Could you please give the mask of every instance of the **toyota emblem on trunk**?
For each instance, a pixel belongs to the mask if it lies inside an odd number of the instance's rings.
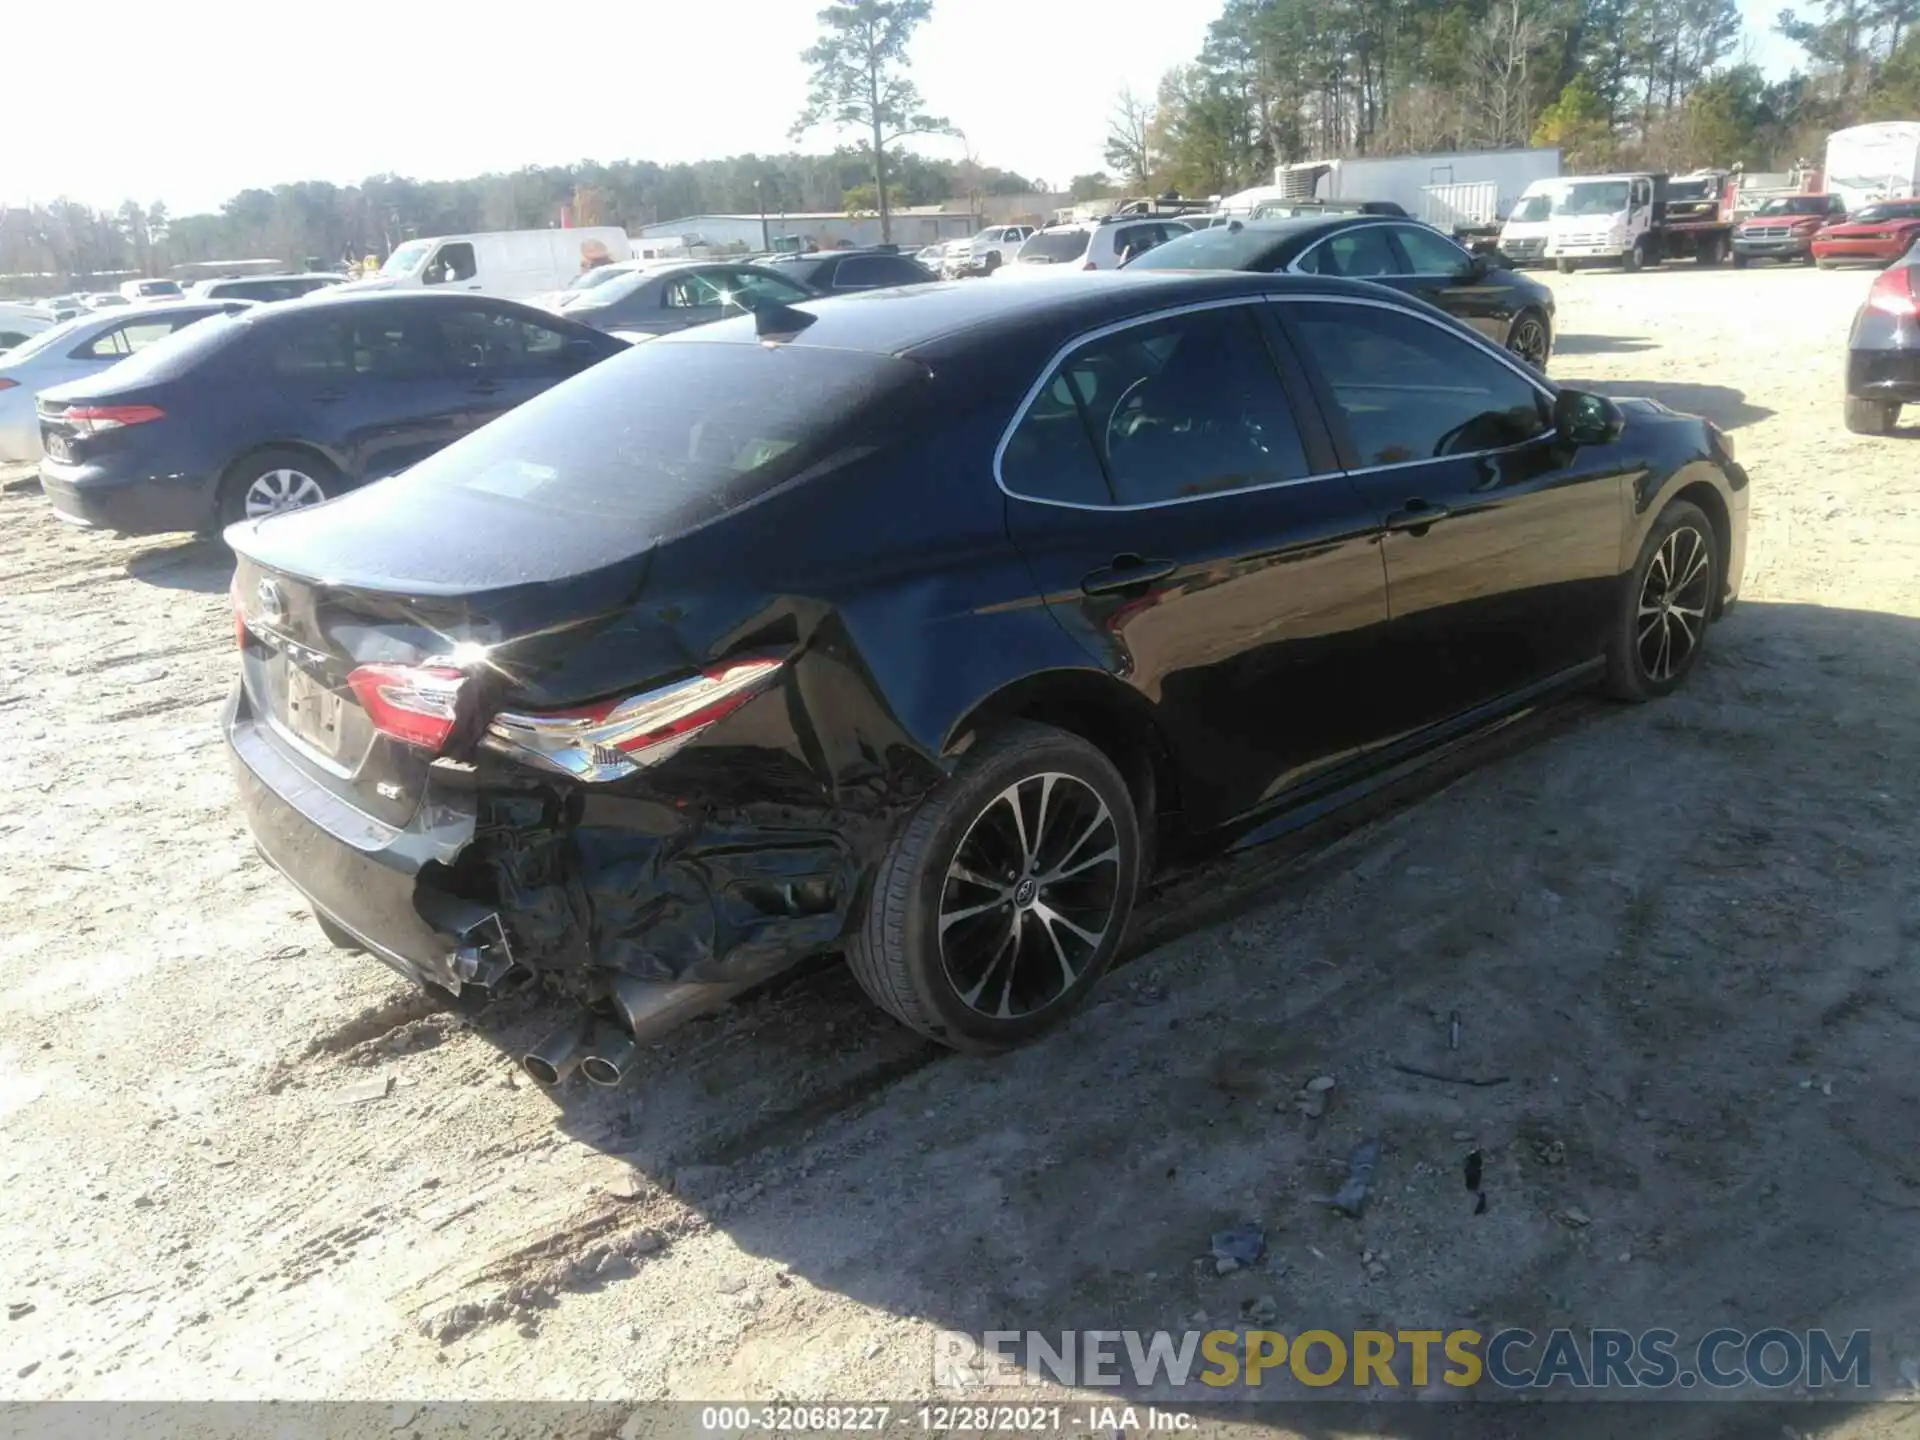
[[[282,618],[282,597],[278,585],[270,579],[263,579],[257,584],[256,595],[261,611],[260,618],[272,622]]]

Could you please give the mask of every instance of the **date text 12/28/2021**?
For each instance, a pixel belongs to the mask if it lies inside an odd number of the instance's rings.
[[[928,1434],[959,1432],[1026,1433],[1145,1431],[1176,1433],[1193,1429],[1193,1417],[1181,1411],[1134,1405],[1007,1405],[963,1403],[905,1407],[872,1404],[744,1405],[703,1407],[700,1413],[700,1430],[714,1434],[879,1433],[901,1428]]]

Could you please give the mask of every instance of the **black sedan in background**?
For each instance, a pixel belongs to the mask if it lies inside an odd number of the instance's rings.
[[[837,294],[934,282],[942,277],[892,247],[875,247],[771,257],[762,264],[822,295]]]
[[[1920,405],[1920,243],[1915,244],[1905,256],[1877,276],[1855,318],[1849,338],[1845,388],[1845,420],[1848,430],[1861,434],[1884,435],[1894,431],[1903,405]]]
[[[323,296],[200,321],[98,375],[43,391],[36,404],[44,455],[39,474],[56,516],[71,523],[132,534],[210,530],[243,519],[310,505],[406,468],[540,392],[627,347],[627,342],[526,306],[476,295],[389,293]]]
[[[225,720],[247,818],[265,854],[304,891],[335,937],[451,989],[532,972],[591,1009],[528,1058],[535,1077],[616,1080],[656,1017],[720,998],[814,953],[843,949],[871,998],[907,1025],[956,1048],[995,1049],[1025,1041],[1073,1010],[1108,967],[1145,878],[1202,850],[1274,836],[1562,687],[1597,681],[1628,701],[1664,695],[1685,679],[1743,571],[1748,483],[1716,428],[1658,405],[1566,391],[1425,303],[1370,285],[1311,275],[1117,273],[1055,286],[930,286],[772,310],[639,345],[387,482],[320,508],[234,527],[240,675]]]
[[[1132,261],[1127,270],[1232,270],[1319,275],[1371,281],[1426,300],[1468,324],[1542,372],[1550,359],[1553,337],[1554,297],[1548,286],[1498,266],[1493,257],[1473,255],[1434,228],[1413,220],[1348,215],[1234,222],[1179,238]]]
[[[790,304],[814,297],[814,289],[771,269],[744,263],[698,262],[633,269],[594,287],[563,292],[556,309],[568,319],[605,331],[658,335],[707,324],[754,309],[763,302]]]

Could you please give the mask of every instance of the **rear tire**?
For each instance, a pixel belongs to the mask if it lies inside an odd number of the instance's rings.
[[[1658,516],[1620,599],[1617,619],[1607,646],[1605,690],[1615,699],[1637,703],[1669,694],[1688,677],[1702,649],[1719,590],[1720,560],[1711,523],[1697,506],[1677,500]]]
[[[1506,348],[1512,354],[1543,374],[1550,360],[1551,352],[1550,332],[1544,317],[1536,310],[1526,309],[1515,318],[1508,335]]]
[[[278,447],[260,450],[242,458],[230,468],[221,485],[218,501],[218,522],[221,529],[239,521],[310,506],[338,496],[343,488],[337,470],[310,452]]]
[[[1831,270],[1836,268],[1835,263],[1829,260],[1817,259],[1813,262],[1819,270]]]
[[[1736,252],[1732,258],[1732,266],[1737,270],[1742,270],[1748,267],[1749,261],[1749,257]]]
[[[1813,266],[1821,268],[1831,268],[1821,261],[1810,250],[1802,256],[1802,266]]]
[[[1560,258],[1555,262],[1558,273],[1565,275],[1573,274],[1575,267],[1574,262],[1568,258]]]
[[[1068,1017],[1097,985],[1122,940],[1136,891],[1141,850],[1138,822],[1125,782],[1105,754],[1075,734],[1022,721],[981,740],[953,774],[925,798],[890,844],[872,879],[862,921],[847,945],[848,965],[867,994],[902,1023],[956,1050],[993,1053],[1022,1044]]]
[[[1846,428],[1856,434],[1882,436],[1892,433],[1896,426],[1901,408],[1900,403],[1850,396],[1845,399],[1844,411]]]

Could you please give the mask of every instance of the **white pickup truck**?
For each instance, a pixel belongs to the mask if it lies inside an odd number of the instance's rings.
[[[990,275],[1002,266],[1012,261],[1022,245],[1035,232],[1035,227],[1026,225],[990,226],[967,241],[950,244],[943,262],[943,271],[949,276]]]

